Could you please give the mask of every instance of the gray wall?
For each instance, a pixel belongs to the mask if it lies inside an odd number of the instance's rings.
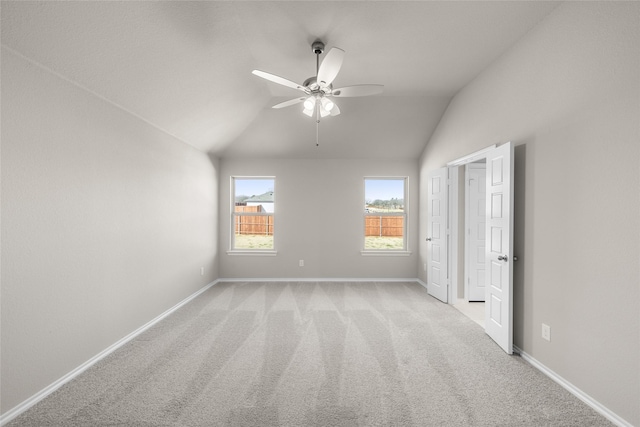
[[[552,370],[632,424],[640,426],[640,330],[639,271],[640,249],[639,167],[640,151],[640,49],[640,4],[636,2],[571,2],[563,4],[458,94],[453,100],[425,149],[420,164],[421,182],[426,182],[427,172],[459,157],[495,143],[511,141],[516,145],[515,255],[521,257],[515,267],[514,300],[515,344]],[[551,343],[541,339],[541,322],[551,325]],[[426,246],[420,245],[420,259],[426,259]],[[421,210],[426,211],[426,198],[421,198]]]
[[[253,160],[221,159],[220,181],[220,277],[225,278],[416,278],[417,265],[418,189],[417,183],[418,169],[416,160],[388,160],[267,159]],[[230,232],[230,176],[276,176],[275,191],[276,209],[275,224],[277,257],[228,255]],[[362,256],[363,236],[364,176],[409,176],[409,212],[408,235],[409,250],[413,252],[410,256]],[[304,259],[305,266],[300,268],[297,262]]]
[[[1,412],[6,412],[218,277],[217,264],[217,166],[206,155],[178,141],[146,123],[3,48],[2,53],[2,148],[1,171],[2,184],[1,303]],[[200,275],[201,265],[205,267],[205,276]]]

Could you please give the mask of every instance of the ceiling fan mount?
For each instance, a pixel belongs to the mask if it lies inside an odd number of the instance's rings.
[[[318,40],[317,40],[312,43],[312,52],[317,55],[319,55],[323,53],[324,51],[325,45],[322,41]]]

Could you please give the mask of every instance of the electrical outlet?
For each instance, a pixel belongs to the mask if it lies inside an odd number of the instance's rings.
[[[299,267],[304,267],[304,260],[299,260]]]
[[[550,326],[543,323],[542,326],[542,338],[548,341],[550,341]]]
[[[201,272],[201,276],[204,276],[204,267],[201,267],[200,274]]]
[[[424,267],[423,268],[426,273],[427,270],[427,263],[424,263]]]

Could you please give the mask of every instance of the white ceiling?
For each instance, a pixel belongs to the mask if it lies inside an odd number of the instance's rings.
[[[453,96],[559,4],[534,1],[469,1],[381,2],[337,1],[333,2],[229,1],[45,2],[1,1],[2,44],[121,107],[196,148],[223,157],[417,158]],[[298,92],[251,75],[255,68],[301,83],[315,73],[315,56],[309,47],[316,38],[347,51],[342,68],[333,85],[337,87],[366,83],[383,84],[386,90],[381,96],[338,99],[342,115],[323,119],[320,125],[320,147],[315,147],[315,120],[302,115],[300,105],[274,111],[270,105],[298,96]]]

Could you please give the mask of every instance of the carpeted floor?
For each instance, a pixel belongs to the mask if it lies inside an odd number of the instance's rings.
[[[9,426],[523,426],[610,426],[608,421],[518,357],[506,355],[478,325],[453,308],[432,299],[418,283],[253,282],[217,284],[178,311],[103,360],[10,423]]]

